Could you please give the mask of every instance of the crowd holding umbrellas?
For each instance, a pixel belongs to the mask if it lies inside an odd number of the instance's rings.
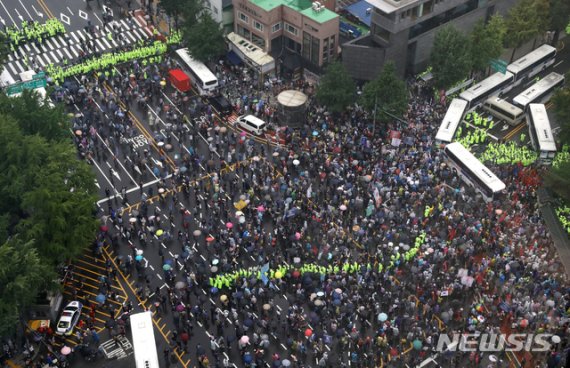
[[[67,88],[83,111],[73,119],[77,145],[84,158],[96,162],[104,158],[105,150],[90,131],[95,130],[114,152],[126,155],[136,171],[160,178],[156,185],[129,195],[143,202],[135,211],[119,211],[121,204],[110,199],[100,213],[103,225],[114,224],[98,235],[99,242],[112,244],[122,270],[143,283],[149,272],[145,264],[145,254],[159,252],[166,289],[147,281],[153,312],[168,313],[177,329],[171,345],[195,355],[199,366],[294,367],[398,367],[417,364],[431,355],[440,333],[501,331],[505,333],[542,331],[553,334],[551,351],[527,358],[526,363],[560,367],[568,345],[570,300],[568,282],[538,209],[535,193],[538,183],[520,180],[529,170],[516,164],[491,165],[491,169],[507,184],[507,195],[489,203],[465,184],[447,164],[441,149],[434,144],[434,133],[446,110],[425,93],[414,93],[404,123],[391,123],[373,133],[371,117],[357,106],[340,115],[333,115],[311,98],[307,121],[286,146],[273,146],[222,126],[209,106],[199,98],[187,99],[172,93],[173,105],[167,112],[157,107],[157,118],[166,128],[156,139],[171,145],[178,168],[173,170],[164,162],[148,171],[148,153],[120,143],[134,134],[133,122],[125,110],[133,100],[144,101],[137,108],[154,112],[152,104],[163,105],[163,87],[152,81],[161,80],[173,63],[167,57],[160,65],[127,65],[107,81],[86,77],[81,80],[83,91],[94,91],[94,85],[107,82],[113,92],[76,94],[79,89]],[[270,81],[259,91],[240,69],[219,64],[215,67],[224,91],[240,112],[252,112],[275,124],[269,96],[280,88],[307,87]],[[468,360],[473,366],[506,364],[505,354],[475,353],[442,355],[448,367]],[[403,138],[401,145],[392,146],[389,131],[398,131]],[[211,343],[206,349],[196,337],[207,331]],[[94,102],[100,104],[107,114],[102,119]],[[147,200],[159,192],[159,202]],[[230,170],[225,168],[238,162],[245,162]],[[174,256],[161,249],[163,243]]]

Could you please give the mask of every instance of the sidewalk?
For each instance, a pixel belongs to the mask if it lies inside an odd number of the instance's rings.
[[[552,198],[546,189],[541,188],[537,192],[538,199],[540,204],[540,211],[545,222],[549,230],[558,254],[563,265],[567,276],[570,276],[570,240],[559,222],[556,216],[552,203]]]

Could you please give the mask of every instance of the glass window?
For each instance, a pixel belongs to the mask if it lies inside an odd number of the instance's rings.
[[[298,35],[298,30],[293,26],[287,23],[285,23],[285,29],[290,33],[296,36]]]
[[[303,32],[303,49],[302,54],[304,58],[309,59],[310,59],[311,51],[311,36],[309,33],[305,32]]]
[[[240,12],[239,15],[240,20],[245,23],[249,23],[249,17],[246,15]]]
[[[311,52],[311,59],[310,57],[311,62],[317,65],[319,64],[320,43],[320,40],[316,37],[312,37]]]
[[[257,30],[262,31],[263,31],[263,24],[262,24],[259,22],[254,20],[253,23],[254,26]]]
[[[272,31],[273,33],[278,32],[281,28],[281,24],[280,22],[275,24],[272,27]]]

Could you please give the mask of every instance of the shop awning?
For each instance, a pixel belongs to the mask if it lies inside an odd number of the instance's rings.
[[[242,64],[242,60],[233,50],[228,52],[227,57],[230,63],[237,66]]]

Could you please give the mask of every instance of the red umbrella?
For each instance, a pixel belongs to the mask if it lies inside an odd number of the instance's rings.
[[[106,232],[108,231],[108,227],[104,225],[100,227],[100,229],[102,232]]]
[[[299,278],[301,274],[300,275],[300,271],[296,270],[295,269],[292,273],[293,278]]]
[[[184,332],[180,335],[180,338],[183,343],[187,343],[189,341],[189,337],[188,333]]]
[[[398,350],[396,348],[392,348],[390,351],[390,354],[393,356],[397,356],[398,354]]]
[[[308,337],[312,336],[313,332],[312,329],[308,328],[305,331],[305,336]]]
[[[215,240],[212,236],[208,236],[206,239],[207,242],[213,242]]]

